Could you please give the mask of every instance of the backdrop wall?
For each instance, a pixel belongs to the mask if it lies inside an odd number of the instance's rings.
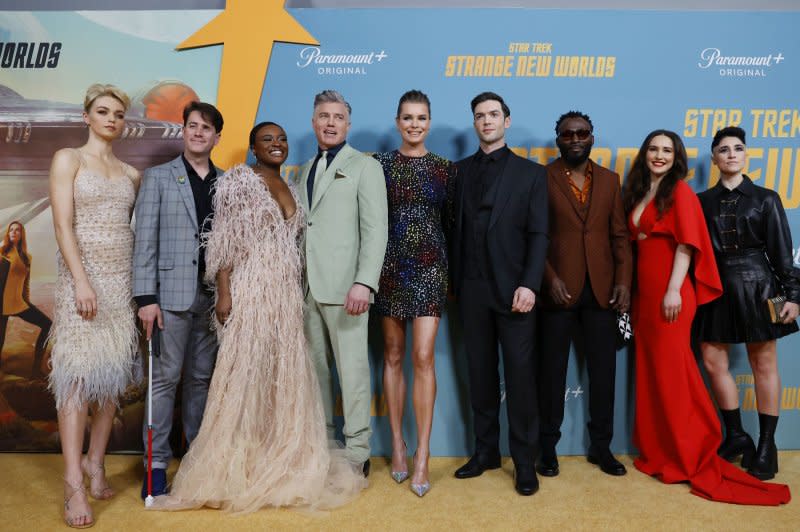
[[[690,157],[690,184],[699,191],[717,182],[709,157],[710,138],[720,126],[739,123],[748,132],[749,174],[757,183],[780,192],[796,239],[800,237],[800,113],[795,92],[800,42],[792,36],[800,18],[798,13],[753,13],[439,9],[293,9],[289,11],[322,46],[275,43],[255,119],[280,122],[289,134],[291,154],[283,173],[290,179],[317,148],[310,126],[313,95],[326,87],[341,91],[353,105],[351,144],[364,151],[389,151],[399,144],[393,121],[398,97],[411,87],[426,91],[432,100],[432,126],[427,147],[455,161],[477,150],[468,101],[479,92],[490,89],[503,95],[513,111],[508,143],[518,153],[544,164],[557,156],[553,128],[558,115],[575,108],[591,115],[595,128],[594,160],[624,175],[644,136],[654,128],[672,128],[684,137]],[[173,48],[220,11],[62,12],[0,12],[0,217],[2,228],[15,218],[26,223],[33,258],[32,299],[50,314],[55,270],[55,247],[46,192],[48,160],[57,147],[83,143],[79,104],[86,86],[94,81],[115,82],[137,98],[116,153],[141,169],[177,155],[181,145],[176,109],[190,96],[216,102],[222,56],[220,46],[177,52]],[[32,345],[37,331],[12,317],[0,364],[0,447],[4,449],[56,449],[54,414],[42,382],[31,378]],[[466,367],[456,311],[452,306],[442,320],[436,347],[438,391],[431,451],[437,455],[466,455],[472,450]],[[783,382],[779,448],[800,448],[800,335],[779,341],[780,367]],[[586,447],[587,386],[584,363],[574,352],[570,361],[565,421],[559,453],[583,453]],[[619,351],[614,451],[634,452],[630,439],[633,410],[632,352]],[[376,322],[371,334],[374,398],[374,454],[386,454],[391,447],[381,384],[381,338]],[[135,388],[119,415],[113,445],[116,450],[139,449],[138,426],[143,388]],[[757,432],[753,381],[743,348],[735,348],[731,366],[740,391],[747,430]],[[410,402],[406,425],[412,435],[414,423]],[[246,138],[226,140],[246,145]]]

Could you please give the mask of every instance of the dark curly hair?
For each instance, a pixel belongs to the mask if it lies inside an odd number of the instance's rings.
[[[654,200],[659,219],[672,206],[673,200],[673,192],[678,181],[686,178],[688,171],[688,162],[685,148],[680,136],[670,130],[658,129],[648,134],[634,159],[623,188],[623,204],[626,215],[630,213],[648,192],[651,184],[651,175],[646,163],[646,154],[651,141],[654,137],[663,135],[671,139],[674,147],[674,164],[660,182]]]
[[[558,134],[560,125],[566,120],[572,118],[579,118],[584,120],[588,123],[590,127],[590,131],[593,131],[593,124],[589,116],[579,111],[575,110],[572,110],[568,112],[561,115],[556,122],[555,129],[556,134]]]

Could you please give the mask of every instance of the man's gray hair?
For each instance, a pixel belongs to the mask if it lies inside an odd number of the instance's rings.
[[[352,114],[351,106],[339,92],[334,90],[324,90],[316,95],[314,99],[314,109],[321,104],[326,103],[339,103],[344,104],[349,114]]]

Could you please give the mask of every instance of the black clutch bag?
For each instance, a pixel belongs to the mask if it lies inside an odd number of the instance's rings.
[[[619,349],[629,344],[633,338],[634,333],[631,322],[630,316],[628,312],[617,312],[617,348]]]
[[[774,324],[782,323],[782,320],[780,316],[784,306],[786,302],[786,296],[780,295],[775,297],[767,299],[766,303],[768,308],[769,313],[771,322]]]

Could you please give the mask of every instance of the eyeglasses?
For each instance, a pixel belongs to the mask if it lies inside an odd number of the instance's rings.
[[[565,130],[560,132],[558,136],[563,140],[572,140],[573,136],[577,136],[578,140],[586,140],[590,136],[592,132],[587,129],[579,129],[577,130]]]

